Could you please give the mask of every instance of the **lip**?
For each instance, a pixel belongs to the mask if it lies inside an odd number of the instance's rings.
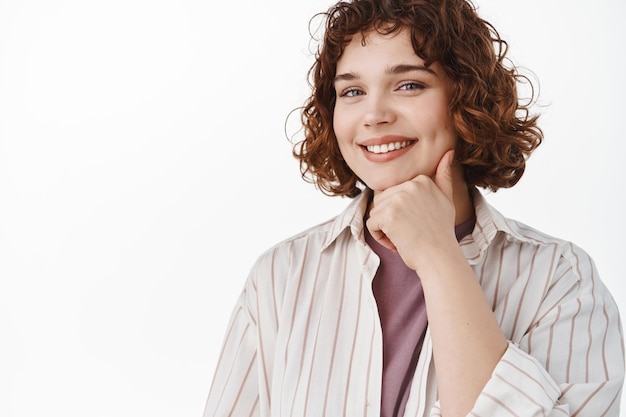
[[[387,135],[380,137],[370,138],[362,142],[358,143],[366,159],[372,162],[386,162],[400,157],[406,153],[418,142],[418,138],[413,138],[396,135]],[[401,149],[391,151],[384,153],[375,153],[367,151],[367,146],[382,145],[397,142],[403,142],[405,141],[410,142],[407,146]]]
[[[390,143],[408,141],[417,141],[417,138],[406,137],[399,135],[387,135],[385,136],[369,138],[357,144],[363,147],[377,145],[389,144]]]

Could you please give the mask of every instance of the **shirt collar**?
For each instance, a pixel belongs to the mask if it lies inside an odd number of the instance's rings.
[[[324,250],[334,242],[343,231],[349,228],[354,238],[358,240],[363,240],[364,217],[368,202],[370,198],[371,190],[366,188],[346,207],[340,215],[335,218],[326,239],[323,244],[322,249]]]
[[[499,232],[520,239],[524,239],[510,221],[488,203],[479,190],[474,188],[471,192],[476,216],[476,224],[473,231],[462,239],[460,243],[461,248],[470,264],[475,264],[481,261],[485,254],[488,247]],[[349,229],[354,239],[359,240],[364,240],[363,233],[365,212],[367,208],[367,204],[371,196],[371,190],[366,188],[331,222],[331,226],[322,247],[322,251],[332,244],[345,230]]]
[[[476,224],[472,233],[463,238],[460,243],[461,248],[464,253],[466,258],[471,265],[479,263],[484,257],[487,249],[499,232],[503,233],[510,238],[514,238],[520,240],[526,240],[519,232],[519,228],[488,203],[479,190],[475,188],[471,190],[476,218]]]

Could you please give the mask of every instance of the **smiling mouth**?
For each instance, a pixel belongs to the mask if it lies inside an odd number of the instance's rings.
[[[366,146],[367,151],[376,154],[383,154],[397,150],[403,149],[411,144],[416,141],[409,140],[405,141],[393,142],[387,144],[375,145]]]

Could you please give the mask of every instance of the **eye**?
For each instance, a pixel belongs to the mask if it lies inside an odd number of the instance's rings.
[[[343,89],[339,95],[341,97],[353,97],[363,95],[364,93],[363,91],[355,87],[350,87],[350,88]]]
[[[406,81],[408,82],[403,82],[398,88],[398,90],[421,90],[425,88],[425,85],[421,83],[413,81]]]

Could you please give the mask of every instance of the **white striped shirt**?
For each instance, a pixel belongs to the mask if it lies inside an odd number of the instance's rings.
[[[363,192],[337,217],[280,243],[263,254],[254,266],[233,312],[204,413],[205,417],[240,416],[286,417],[305,416],[380,416],[382,368],[382,332],[371,286],[379,261],[363,238],[363,219],[368,194]],[[474,417],[521,416],[618,416],[624,373],[623,336],[617,305],[600,280],[591,257],[573,244],[547,236],[518,222],[506,218],[489,206],[479,192],[475,192],[476,227],[459,243],[478,279],[509,344],[469,415]],[[404,416],[440,416],[430,335],[427,331]]]

